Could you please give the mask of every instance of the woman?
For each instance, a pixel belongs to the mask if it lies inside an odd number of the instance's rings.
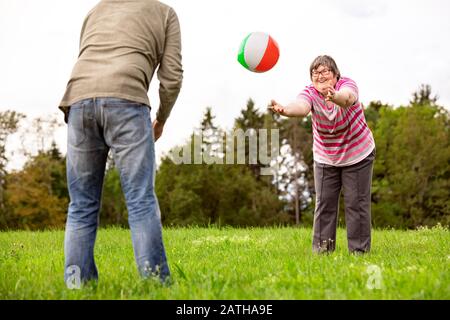
[[[330,252],[335,250],[335,245],[339,196],[342,188],[343,189],[347,230],[348,246],[350,252],[369,252],[371,245],[371,191],[372,169],[375,156],[375,143],[371,132],[365,120],[363,109],[358,97],[358,89],[354,81],[345,77],[341,77],[340,72],[334,60],[329,56],[324,55],[316,58],[310,66],[310,77],[313,83],[306,87],[298,96],[296,101],[284,106],[272,99],[270,106],[273,110],[281,115],[289,117],[305,117],[311,112],[313,131],[314,176],[316,196],[316,203],[314,219],[313,251],[318,252]]]

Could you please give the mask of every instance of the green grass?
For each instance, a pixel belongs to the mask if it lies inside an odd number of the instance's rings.
[[[0,232],[0,299],[277,299],[450,299],[450,234],[448,229],[439,226],[431,229],[424,228],[413,231],[375,230],[372,236],[372,253],[364,255],[352,255],[347,252],[345,230],[339,228],[336,253],[320,256],[311,252],[311,229],[299,228],[268,228],[240,229],[198,228],[164,229],[164,238],[173,280],[172,286],[163,286],[153,280],[140,280],[135,265],[129,230],[113,228],[101,229],[98,234],[95,253],[99,276],[98,284],[89,284],[80,290],[67,290],[63,280],[63,231],[27,232]],[[368,289],[369,277],[368,268],[371,264],[378,266],[381,272],[381,289]]]

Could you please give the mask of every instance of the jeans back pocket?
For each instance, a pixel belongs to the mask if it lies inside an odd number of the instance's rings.
[[[85,109],[83,104],[75,104],[70,107],[68,118],[68,144],[75,147],[80,145],[85,141],[86,137],[84,122],[84,109]]]

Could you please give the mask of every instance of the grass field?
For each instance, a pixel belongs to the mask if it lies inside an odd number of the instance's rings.
[[[0,232],[0,299],[240,299],[395,299],[450,299],[450,233],[448,229],[438,226],[430,229],[424,228],[413,231],[375,230],[372,237],[372,253],[364,255],[351,255],[347,252],[345,230],[338,229],[337,251],[329,255],[316,255],[311,252],[311,229],[299,228],[272,228],[238,229],[200,228],[164,229],[164,238],[173,280],[172,286],[163,286],[155,281],[144,281],[139,278],[135,265],[129,230],[112,228],[99,230],[95,252],[100,281],[96,284],[89,284],[80,290],[67,290],[63,280],[63,231],[27,232]]]

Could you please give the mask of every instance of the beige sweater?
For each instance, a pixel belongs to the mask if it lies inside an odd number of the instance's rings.
[[[160,103],[156,118],[161,122],[166,121],[177,98],[180,90],[183,76],[181,50],[181,39],[179,22],[176,13],[171,7],[154,0],[102,0],[88,14],[83,24],[80,40],[80,48],[78,60],[75,65],[59,108],[67,113],[69,106],[82,99],[100,97],[110,97],[121,98],[149,105],[148,93],[150,82],[156,69],[160,85],[159,89]]]

